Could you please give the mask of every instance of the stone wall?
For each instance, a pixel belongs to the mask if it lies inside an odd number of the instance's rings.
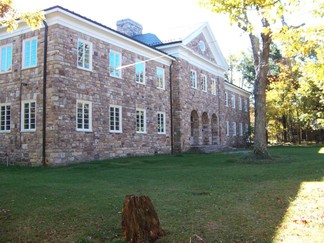
[[[10,44],[12,44],[13,57],[12,70],[9,72],[0,74],[0,103],[8,103],[11,107],[11,128],[10,132],[0,132],[0,161],[6,161],[8,157],[8,163],[17,163],[25,165],[40,165],[42,160],[42,106],[43,98],[42,94],[43,82],[43,53],[44,34],[42,29],[6,39],[0,40],[0,46]],[[28,100],[36,100],[36,132],[21,132],[21,103]],[[23,41],[37,35],[38,46],[37,59],[38,65],[32,68],[22,69],[22,49]]]

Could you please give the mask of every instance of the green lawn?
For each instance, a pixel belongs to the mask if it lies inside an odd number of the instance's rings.
[[[308,146],[310,147],[273,147],[269,149],[275,160],[271,162],[257,163],[242,158],[247,155],[218,153],[207,154],[162,155],[151,157],[123,158],[56,168],[0,166],[0,242],[110,242],[119,238],[121,233],[121,211],[125,195],[132,194],[148,195],[151,199],[160,219],[161,226],[168,234],[157,242],[190,242],[190,237],[194,243],[195,234],[208,242],[272,242],[290,204],[295,198],[302,182],[323,181],[324,171],[324,154],[319,152],[321,147]]]

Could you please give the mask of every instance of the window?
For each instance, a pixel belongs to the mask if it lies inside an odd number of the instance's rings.
[[[243,98],[239,97],[239,110],[242,110],[242,99]]]
[[[158,67],[156,70],[157,86],[160,89],[165,89],[165,78],[164,69]]]
[[[146,111],[142,109],[137,109],[136,112],[136,132],[139,133],[146,133]]]
[[[202,85],[202,91],[207,92],[207,79],[206,75],[202,75],[202,81],[201,79]]]
[[[158,134],[165,134],[166,130],[165,132],[165,113],[163,112],[158,112]]]
[[[245,112],[248,112],[248,99],[244,99],[244,108]]]
[[[1,68],[0,72],[6,72],[11,71],[12,65],[12,45],[7,45],[9,46],[2,46],[0,49],[0,55],[1,57],[0,62]]]
[[[229,93],[225,92],[225,106],[228,107],[228,94]]]
[[[233,131],[233,136],[236,136],[237,135],[236,126],[236,122],[234,122],[232,123]]]
[[[110,76],[114,77],[121,78],[121,69],[116,69],[121,67],[121,54],[117,52],[113,51],[110,51],[109,58],[109,64]]]
[[[136,65],[135,66],[135,81],[138,83],[145,84],[145,63],[142,61],[137,61]]]
[[[10,105],[8,104],[0,104],[0,132],[10,132],[11,127],[10,123],[11,124],[10,120],[11,116],[11,112]]]
[[[226,136],[229,136],[229,121],[226,121]]]
[[[34,67],[37,65],[37,39],[35,38],[32,39],[24,40],[23,45],[23,68],[27,68]]]
[[[114,106],[112,104],[109,108],[109,112],[110,128],[110,132],[119,133],[123,132],[122,131],[122,107],[118,106]]]
[[[236,108],[236,99],[234,94],[232,94],[231,100],[232,104],[232,108]]]
[[[84,41],[82,40],[78,40],[77,53],[77,66],[80,68],[90,70],[92,69],[92,55],[91,57],[92,49],[92,44],[89,42]]]
[[[22,104],[22,110],[21,114],[22,116],[21,123],[22,121],[22,131],[35,131],[36,129],[36,103],[33,99],[32,101],[23,101]]]
[[[247,133],[248,135],[249,131],[249,124],[245,124],[245,133]]]
[[[212,95],[215,95],[216,97],[217,93],[216,80],[214,79],[212,79],[211,88]]]
[[[197,89],[197,78],[196,71],[191,70],[190,75],[191,83],[191,87]]]
[[[240,135],[241,136],[243,136],[243,124],[241,123],[239,123]]]
[[[76,114],[76,130],[79,131],[91,131],[92,129],[92,104],[91,102],[83,101],[77,101]]]

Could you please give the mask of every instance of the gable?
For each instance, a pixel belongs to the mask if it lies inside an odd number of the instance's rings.
[[[184,39],[182,43],[188,48],[191,50],[198,56],[226,69],[227,69],[228,66],[224,57],[218,45],[217,41],[212,32],[208,23],[205,23],[197,29]]]

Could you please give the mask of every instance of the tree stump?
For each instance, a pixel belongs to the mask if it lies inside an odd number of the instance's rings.
[[[128,242],[133,243],[143,243],[154,242],[161,236],[165,235],[165,231],[160,228],[160,223],[157,214],[149,197],[142,195],[126,195],[125,197],[122,214],[122,238]]]

